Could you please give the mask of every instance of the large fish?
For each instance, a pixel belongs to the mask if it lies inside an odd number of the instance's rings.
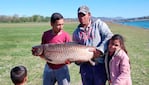
[[[89,61],[93,66],[94,64],[95,63],[90,60],[93,58],[93,51],[96,50],[94,47],[82,45],[69,43],[65,43],[63,44],[45,44],[39,45],[32,47],[32,54],[35,56],[40,56],[40,57],[45,59],[47,62],[55,64],[64,64],[68,62],[73,62],[78,61],[85,62]]]

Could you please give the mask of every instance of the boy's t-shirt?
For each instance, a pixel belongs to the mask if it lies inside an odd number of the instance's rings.
[[[58,44],[68,42],[72,41],[71,40],[71,39],[68,33],[62,30],[56,35],[55,36],[52,32],[52,30],[47,30],[49,31],[46,31],[43,33],[42,40],[41,44],[45,44],[52,43]],[[60,68],[66,64],[57,64],[57,65],[50,63],[47,62],[48,66],[53,69],[57,69]]]

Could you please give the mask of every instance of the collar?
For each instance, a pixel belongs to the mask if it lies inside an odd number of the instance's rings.
[[[89,31],[89,29],[91,26],[91,19],[87,27],[85,28],[80,25],[82,24],[79,25],[79,29],[83,31]]]
[[[63,29],[62,31],[61,29],[58,33],[54,33],[53,29],[52,31],[52,35],[58,35],[62,34]]]

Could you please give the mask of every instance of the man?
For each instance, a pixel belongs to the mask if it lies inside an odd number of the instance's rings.
[[[69,34],[64,31],[63,28],[64,24],[64,20],[63,16],[59,13],[53,13],[51,17],[51,23],[52,29],[49,30],[44,32],[42,36],[42,40],[41,44],[54,43],[58,44],[67,42],[71,41]],[[63,64],[59,64],[57,65],[50,63],[47,62],[44,69],[43,78],[43,85],[54,85],[56,82],[57,80],[58,85],[69,85],[70,79],[69,71],[67,65]]]
[[[104,63],[104,59],[105,58],[101,57],[104,53],[107,47],[107,42],[111,37],[113,35],[106,23],[105,23],[99,19],[93,19],[91,18],[91,14],[88,7],[86,6],[80,6],[78,9],[78,19],[80,23],[76,29],[73,33],[73,41],[74,41],[80,44],[88,46],[92,46],[96,47],[96,51],[94,51],[94,60],[96,63],[96,65],[94,66],[87,62],[88,63],[81,63],[80,66],[80,72],[82,80],[83,85],[105,85],[106,81],[106,73]]]
[[[15,67],[11,69],[10,75],[11,79],[14,84],[15,85],[25,85],[25,84],[27,81],[27,71],[26,67],[22,66],[15,66]]]

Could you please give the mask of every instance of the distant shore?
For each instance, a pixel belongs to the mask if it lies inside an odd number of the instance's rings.
[[[118,22],[118,23],[129,26],[140,27],[145,29],[149,29],[149,20],[145,19],[143,20],[138,20],[130,21]]]

